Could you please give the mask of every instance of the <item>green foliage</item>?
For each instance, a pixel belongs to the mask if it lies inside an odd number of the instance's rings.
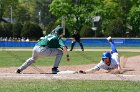
[[[10,23],[6,23],[4,26],[5,37],[12,37],[13,36],[12,32],[13,34],[12,30],[12,26],[14,26]]]
[[[84,25],[81,30],[80,32],[80,36],[83,37],[94,37],[95,33],[94,32],[91,28],[90,26]]]
[[[97,35],[98,37],[106,35],[114,32],[115,29],[115,34],[111,34],[120,37],[125,36],[126,38],[127,34],[123,34],[126,32],[130,33],[128,35],[130,37],[140,37],[139,20],[140,22],[139,16],[140,4],[140,0],[0,0],[0,23],[2,20],[2,18],[10,18],[11,16],[11,8],[12,10],[12,18],[18,22],[23,23],[29,21],[40,24],[41,24],[43,29],[44,27],[45,26],[49,26],[46,28],[48,33],[53,29],[48,29],[50,25],[47,24],[51,24],[52,21],[56,22],[53,24],[60,24],[61,22],[61,16],[65,17],[66,29],[70,30],[71,31],[76,30],[80,32],[82,28],[83,31],[83,26],[90,25],[94,16],[101,16],[102,20],[101,29],[97,31]],[[122,35],[115,35],[118,33],[123,33]],[[118,25],[114,22],[120,23],[122,24]],[[105,34],[102,34],[102,30],[103,30]],[[122,30],[122,32],[118,32],[118,30]],[[66,36],[69,37],[69,34]],[[54,28],[52,27],[50,27],[50,28]]]
[[[51,4],[50,5],[50,9],[51,13],[55,15],[56,16],[61,17],[62,15],[65,16],[68,14],[69,14],[69,13],[71,10],[71,3],[70,5],[71,1],[72,0],[53,0]]]
[[[17,14],[16,17],[16,21],[23,23],[30,20],[30,16],[28,8],[23,7],[25,6],[19,5],[15,13]]]
[[[0,23],[0,37],[12,37],[13,36],[12,33],[12,29],[11,31],[12,27],[12,24],[8,23]]]
[[[140,11],[140,5],[138,6],[136,6],[132,7],[131,11],[130,11],[128,19],[130,24],[132,27],[132,31],[130,31],[130,35],[134,37],[134,36],[138,36],[139,38],[140,34],[140,26],[139,28],[140,22],[140,15],[139,17]]]
[[[0,23],[0,37],[3,37],[4,34],[2,33],[4,32],[3,29],[3,23]]]
[[[0,20],[4,15],[7,16],[9,15],[9,12],[12,5],[13,8],[17,8],[16,7],[18,3],[18,0],[0,0]]]
[[[21,37],[23,37],[37,40],[38,39],[43,36],[43,32],[41,28],[36,24],[30,22],[26,22],[23,26],[22,32],[21,33]]]
[[[110,22],[106,27],[106,30],[104,34],[107,36],[112,35],[110,36],[117,37],[124,37],[125,35],[125,30],[123,30],[123,25],[122,27],[123,24],[122,19],[115,19],[111,21]]]
[[[37,16],[35,17],[34,17],[34,21],[37,21],[35,22],[40,23],[46,26],[52,21],[55,21],[56,19],[55,15],[51,15],[53,14],[49,12],[49,6],[52,1],[53,0],[34,0],[35,3],[34,8],[35,6],[34,16]],[[39,14],[40,11],[40,15]],[[40,16],[40,20],[39,19]]]
[[[69,28],[70,26],[74,28],[73,29],[80,31],[83,25],[88,23],[89,25],[90,17],[89,19],[90,12],[94,10],[92,6],[93,6],[94,3],[95,5],[95,1],[93,0],[86,0],[82,1],[78,0],[80,1],[77,0],[76,2],[69,0],[65,1],[67,0],[53,0],[53,1],[50,5],[50,10],[52,13],[53,14],[57,16],[59,17],[57,18],[61,18],[61,16],[65,16],[67,25]]]
[[[12,28],[13,36],[13,37],[18,38],[20,38],[21,31],[23,27],[24,26],[20,23],[17,23],[13,24],[13,30]]]
[[[46,35],[50,34],[53,29],[58,25],[54,23],[56,22],[52,21],[46,26],[45,31],[46,29]]]
[[[70,34],[71,34],[68,28],[65,28],[65,35],[63,37],[67,38],[71,36]]]

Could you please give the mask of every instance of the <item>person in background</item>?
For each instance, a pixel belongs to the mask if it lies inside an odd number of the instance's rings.
[[[84,51],[83,45],[80,40],[80,36],[78,32],[76,31],[74,31],[74,34],[72,36],[72,40],[71,47],[70,51],[72,51],[76,42],[78,42],[80,46],[82,51]]]

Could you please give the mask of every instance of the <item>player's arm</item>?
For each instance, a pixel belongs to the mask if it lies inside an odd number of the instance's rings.
[[[93,73],[100,70],[100,63],[98,64],[94,67],[85,71],[81,70],[78,72],[81,73],[85,74],[89,73]]]
[[[121,68],[120,64],[118,64],[118,68],[116,69],[121,70]]]
[[[93,67],[95,68],[91,68],[91,69],[84,71],[87,73],[93,73],[100,70],[98,69],[100,68]]]
[[[66,56],[67,61],[71,61],[70,60],[68,52],[67,47],[64,43],[62,39],[60,39],[59,42],[60,46],[63,51],[63,52]]]
[[[93,73],[100,70],[98,69],[94,67],[94,68],[89,69],[85,71],[81,70],[80,69],[79,73],[87,74],[89,73]]]
[[[104,67],[104,62],[103,64],[102,59],[97,65],[92,68],[85,71],[81,70],[80,69],[79,73],[85,73],[83,74],[89,73],[93,73],[100,70],[100,69]]]
[[[118,55],[119,54],[114,54],[116,55],[115,58],[114,58],[118,66],[117,65],[117,70],[121,72],[122,68],[121,70],[120,59]]]
[[[123,72],[123,70],[121,68],[120,62],[116,60],[117,64],[117,68],[111,70],[110,73],[113,74],[122,74]]]
[[[119,63],[117,68],[118,74],[122,74],[123,72],[122,68],[121,67]]]

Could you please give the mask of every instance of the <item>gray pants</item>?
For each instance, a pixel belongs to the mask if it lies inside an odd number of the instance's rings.
[[[32,63],[36,63],[35,62],[39,57],[52,56],[56,56],[55,62],[53,67],[58,67],[61,59],[63,55],[63,51],[56,48],[52,48],[37,46],[36,45],[33,49],[32,53],[32,57],[26,60],[26,62],[21,65],[18,69],[20,69],[22,71],[32,64]]]

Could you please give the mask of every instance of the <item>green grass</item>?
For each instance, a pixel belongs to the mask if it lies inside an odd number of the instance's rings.
[[[70,52],[70,57],[71,61],[69,62],[66,61],[66,57],[64,55],[60,64],[61,65],[78,65],[85,64],[98,63],[100,61],[102,52],[100,51],[83,51],[85,52],[80,51],[76,52],[77,51],[74,51]],[[31,57],[32,52],[30,51],[0,51],[0,67],[7,67],[18,66],[25,62],[25,60],[29,58],[30,57]],[[54,62],[55,58],[56,57],[45,57],[38,59],[35,64],[36,65],[38,65],[43,66],[41,65],[48,66],[52,66]],[[140,52],[120,52],[120,56],[133,56],[140,55]]]
[[[77,80],[0,80],[0,92],[139,92],[140,88],[140,82],[120,81],[99,81]]]
[[[140,82],[128,81],[106,81],[80,80],[58,80],[54,79],[48,80],[32,80],[34,79],[26,80],[18,80],[14,79],[12,80],[4,79],[0,79],[0,92],[139,92],[140,88]],[[70,54],[71,62],[66,62],[65,57],[62,58],[61,65],[72,65],[87,64],[96,63],[100,61],[102,52],[88,51],[90,52],[86,51],[82,52],[83,51],[78,52],[74,51],[72,52],[70,52]],[[0,67],[6,67],[19,66],[27,59],[32,55],[31,51],[0,51]],[[44,57],[46,58],[41,58],[37,60],[36,65],[47,66],[52,66],[54,62],[55,57]],[[133,56],[140,55],[140,52],[120,52],[120,56]]]

